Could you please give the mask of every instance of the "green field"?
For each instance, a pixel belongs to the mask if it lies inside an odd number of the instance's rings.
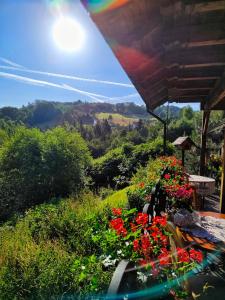
[[[126,126],[133,124],[139,121],[138,120],[137,118],[132,118],[126,117],[120,114],[116,113],[98,113],[97,115],[96,113],[96,118],[100,120],[106,119],[110,121],[111,123],[115,125]],[[110,120],[110,116],[112,117]]]

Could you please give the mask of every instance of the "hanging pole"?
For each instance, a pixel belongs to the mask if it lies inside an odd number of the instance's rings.
[[[182,151],[182,166],[186,165],[185,164],[185,150],[184,149],[180,150]]]
[[[202,127],[201,144],[200,164],[200,175],[204,176],[205,174],[206,162],[207,138],[208,122],[209,124],[210,111],[206,110],[203,111]]]
[[[167,146],[166,142],[167,138],[167,122],[162,119],[152,111],[147,108],[147,112],[150,114],[159,121],[163,124],[164,128],[163,146],[163,152],[165,156],[167,152]]]
[[[220,202],[220,207],[221,213],[225,213],[225,130],[223,131],[224,137],[224,141],[222,153],[222,168],[221,185]]]

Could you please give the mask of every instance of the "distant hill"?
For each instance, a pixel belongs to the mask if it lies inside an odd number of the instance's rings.
[[[7,107],[0,108],[0,119],[9,120],[20,122],[32,127],[38,127],[42,129],[51,128],[55,126],[60,125],[66,122],[72,125],[79,123],[93,125],[97,119],[109,119],[113,125],[127,126],[136,122],[140,119],[150,119],[151,117],[144,106],[139,106],[131,102],[127,103],[110,104],[108,103],[91,103],[83,102],[79,100],[75,102],[58,102],[42,100],[36,100],[35,102],[21,108]],[[163,106],[157,108],[155,112],[164,119],[167,117],[167,107]],[[170,106],[170,111],[169,113],[170,117],[177,118],[179,115],[180,109],[175,106]]]

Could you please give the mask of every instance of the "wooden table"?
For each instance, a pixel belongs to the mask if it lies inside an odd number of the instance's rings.
[[[219,243],[214,243],[202,238],[196,237],[187,232],[181,231],[182,236],[184,241],[187,243],[196,243],[197,246],[206,250],[216,250],[219,246],[219,249],[225,252],[225,245],[223,242]],[[225,214],[218,213],[212,212],[200,212],[202,211],[198,212],[201,216],[209,216],[221,219],[225,219]],[[225,228],[224,229],[225,231]]]

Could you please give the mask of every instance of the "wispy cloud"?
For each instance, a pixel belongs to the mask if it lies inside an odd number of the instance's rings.
[[[22,67],[14,66],[12,64],[9,66],[0,65],[0,67],[1,69],[12,70],[34,74],[43,75],[51,77],[55,77],[59,78],[85,82],[101,84],[112,85],[129,88],[133,88],[135,87],[131,84],[116,82],[112,81],[100,80],[96,79],[86,78],[75,76],[63,74],[47,72],[36,70],[30,69],[23,67]]]
[[[21,76],[14,74],[2,72],[0,72],[0,77],[14,80],[27,84],[29,84],[39,86],[45,86],[67,90],[76,92],[89,97],[97,101],[102,101],[97,98],[107,98],[109,97],[103,95],[92,93],[75,88],[68,85],[62,84],[58,84],[47,81],[34,79],[29,77]]]
[[[86,96],[95,101],[100,102],[115,102],[123,100],[124,101],[128,101],[129,99],[137,97],[138,93],[129,94],[124,96],[118,97],[112,97],[100,94],[93,93],[76,88],[70,85],[64,83],[60,84],[44,80],[35,79],[30,77],[23,76],[6,72],[0,72],[0,77],[15,80],[21,82],[25,84],[29,84],[39,86],[45,86],[62,89],[75,92]],[[0,65],[0,69],[5,70],[17,71],[21,72],[26,73],[41,75],[58,78],[61,78],[67,80],[71,80],[87,82],[99,84],[113,85],[121,87],[134,88],[133,84],[129,84],[111,81],[101,80],[81,77],[63,74],[47,72],[36,70],[30,69],[16,63],[10,60],[0,56],[0,61],[1,61],[9,65]]]
[[[136,96],[139,94],[131,94],[126,96],[118,97],[111,97],[100,94],[93,93],[75,88],[70,85],[64,84],[58,84],[51,82],[43,80],[39,80],[28,77],[22,76],[15,74],[3,72],[0,72],[0,77],[8,79],[14,80],[27,84],[45,87],[50,87],[62,89],[75,92],[86,96],[98,102],[111,101],[113,101],[121,99],[128,99]]]
[[[10,60],[3,57],[0,57],[0,60],[5,63],[13,67],[23,69],[25,68],[23,66],[16,63]]]

